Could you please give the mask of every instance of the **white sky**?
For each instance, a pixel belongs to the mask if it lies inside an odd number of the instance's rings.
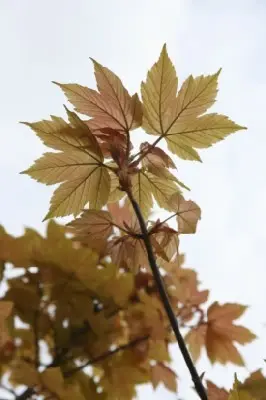
[[[265,272],[266,216],[264,210],[266,191],[264,171],[266,167],[265,148],[265,103],[266,81],[265,77],[266,5],[265,1],[231,0],[202,1],[190,0],[137,0],[133,1],[111,0],[48,0],[44,2],[31,0],[0,0],[0,35],[1,131],[0,184],[3,192],[0,198],[0,222],[12,234],[21,234],[25,225],[44,231],[45,225],[41,222],[48,209],[52,189],[18,174],[40,156],[45,148],[27,127],[19,125],[17,121],[33,121],[47,118],[50,114],[63,115],[64,96],[50,81],[77,82],[91,87],[95,86],[90,56],[117,73],[131,92],[138,90],[140,82],[145,78],[147,70],[157,60],[163,43],[167,43],[169,53],[176,67],[181,82],[191,73],[195,75],[212,73],[222,67],[218,100],[213,110],[226,114],[238,123],[248,127],[248,131],[241,131],[216,146],[201,153],[203,164],[178,161],[179,178],[192,188],[191,196],[202,208],[202,220],[196,235],[184,238],[182,248],[187,254],[187,266],[197,269],[204,288],[212,288],[211,300],[238,302],[251,305],[241,322],[255,331],[261,338],[241,350],[247,362],[248,368],[210,366],[205,357],[198,366],[200,371],[206,370],[206,376],[221,385],[231,385],[234,371],[238,371],[239,379],[244,378],[248,372],[263,366],[266,357]],[[189,376],[177,348],[173,346],[174,366],[182,380],[180,384],[180,395],[184,400],[197,398],[188,388],[190,384]],[[150,387],[139,390],[139,398],[172,399],[177,397],[160,388],[154,395]]]

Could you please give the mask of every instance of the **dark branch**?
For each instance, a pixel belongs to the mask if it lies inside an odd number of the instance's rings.
[[[68,377],[88,366],[102,361],[108,357],[112,356],[117,353],[123,350],[125,350],[135,346],[137,344],[148,339],[150,335],[145,335],[145,336],[137,338],[125,344],[118,347],[114,350],[110,350],[105,352],[100,355],[93,358],[89,360],[84,364],[80,366],[74,367],[68,371],[64,372],[64,377]]]
[[[148,231],[145,222],[138,204],[134,198],[130,190],[127,193],[130,201],[138,219],[143,237],[143,239],[147,253],[150,266],[152,270],[158,289],[159,293],[173,330],[175,334],[179,347],[185,362],[190,372],[191,377],[194,383],[195,388],[201,400],[208,400],[208,398],[203,384],[191,358],[187,348],[184,340],[180,332],[178,322],[173,310],[161,276],[155,258],[150,240]]]

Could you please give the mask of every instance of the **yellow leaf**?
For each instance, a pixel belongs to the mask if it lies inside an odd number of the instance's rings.
[[[194,78],[191,76],[184,82],[177,96],[177,79],[175,70],[164,45],[159,60],[153,66],[148,73],[146,82],[142,83],[141,90],[143,102],[143,127],[147,133],[161,136],[159,139],[165,138],[167,142],[169,150],[183,159],[196,160],[200,161],[200,157],[195,148],[206,148],[219,141],[224,139],[227,135],[241,129],[246,129],[236,124],[225,116],[216,114],[202,115],[215,101],[217,90],[217,82],[220,70],[213,75],[205,76],[201,76]]]
[[[99,146],[96,140],[86,124],[81,122],[77,119],[75,124],[72,116],[72,124],[67,123],[61,117],[51,116],[51,120],[45,120],[33,123],[21,122],[25,125],[29,126],[43,142],[47,146],[56,150],[65,151],[85,150],[90,155],[95,154],[99,156],[101,155]],[[72,113],[67,110],[69,119],[73,113]]]
[[[230,391],[229,395],[228,400],[258,400],[253,397],[246,391],[241,389],[241,384],[238,380],[235,373],[235,379],[233,389]]]
[[[244,362],[233,342],[237,342],[241,344],[245,344],[250,342],[257,337],[249,330],[241,326],[234,325],[233,321],[241,316],[246,309],[246,306],[232,303],[227,303],[223,305],[218,304],[218,302],[214,302],[209,308],[207,313],[208,319],[208,326],[206,340],[206,347],[208,356],[212,363],[213,362],[217,361],[223,364],[231,361],[233,363],[237,365],[244,365]]]
[[[147,218],[149,216],[153,203],[151,188],[150,181],[147,177],[145,173],[143,173],[140,169],[140,171],[132,176],[132,193],[134,198],[137,202],[142,212],[144,218]],[[127,204],[130,204],[128,199],[126,200]],[[130,207],[131,209],[131,204]]]
[[[166,340],[151,340],[150,338],[149,343],[149,358],[158,362],[170,362],[171,360],[169,353],[168,347],[165,341]]]
[[[227,136],[232,133],[245,128],[238,125],[226,117],[226,116],[213,113],[213,114],[204,115],[198,118],[190,119],[180,123],[178,119],[171,127],[165,136],[169,150],[181,158],[191,160],[196,160],[200,161],[200,157],[194,148],[207,148],[219,141],[223,140]]]
[[[113,203],[118,201],[125,197],[125,192],[119,189],[119,181],[117,175],[111,171],[109,172],[110,178],[110,191],[108,199],[108,203]]]
[[[180,191],[174,180],[170,176],[170,179],[160,177],[142,169],[132,176],[132,192],[133,196],[138,203],[145,219],[149,216],[151,209],[153,205],[153,195],[159,206],[168,210],[171,210],[171,206],[169,204],[169,198],[175,193]],[[126,203],[129,203],[128,199]]]
[[[57,129],[57,122],[54,124],[54,131],[50,129],[53,125],[48,124],[49,129],[45,130],[51,136],[47,142],[51,146],[64,151],[60,153],[47,153],[37,161],[27,171],[22,171],[38,181],[48,184],[52,184],[63,182],[55,191],[51,201],[50,209],[45,219],[53,217],[61,217],[72,214],[76,216],[88,202],[90,207],[98,209],[107,203],[110,187],[110,179],[109,174],[103,162],[103,157],[96,141],[86,125],[76,114],[67,110],[70,123],[72,127],[70,129],[67,123],[68,135],[62,133],[62,128]],[[87,143],[83,146],[80,137],[84,136],[88,138]],[[39,125],[44,125],[44,130],[46,125],[40,122]],[[38,134],[39,128],[34,128]],[[73,136],[69,135],[72,129]],[[63,135],[63,146],[61,146],[62,140]]]
[[[171,115],[169,111],[173,106],[176,96],[178,82],[175,69],[167,53],[166,45],[164,45],[159,58],[158,62],[155,63],[148,73],[146,83],[142,82],[141,87],[141,91],[143,103],[143,127],[147,133],[158,135],[164,134],[167,130],[171,122]]]
[[[130,296],[133,292],[134,286],[134,279],[132,274],[130,273],[122,273],[124,274],[119,274],[116,279],[112,281],[112,285],[108,285],[110,286],[106,289],[107,292],[111,299],[112,298],[117,305],[121,306],[125,306],[127,303]]]
[[[151,190],[154,197],[159,206],[159,207],[163,208],[167,210],[171,210],[171,206],[169,204],[169,198],[174,194],[179,193],[179,189],[174,180],[168,178],[168,179],[157,176],[149,172],[145,173],[147,179],[150,183]]]

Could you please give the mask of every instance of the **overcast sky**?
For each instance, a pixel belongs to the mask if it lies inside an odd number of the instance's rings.
[[[238,302],[251,305],[241,322],[255,331],[261,338],[241,350],[247,362],[248,368],[211,366],[204,357],[198,367],[201,372],[205,370],[208,378],[221,385],[230,386],[236,370],[240,379],[252,371],[263,366],[266,357],[265,272],[266,219],[265,210],[266,191],[265,178],[266,160],[265,156],[266,138],[265,124],[266,62],[266,5],[265,1],[233,0],[162,0],[74,0],[0,0],[0,41],[1,133],[0,182],[2,190],[0,198],[0,221],[10,233],[21,234],[25,225],[44,231],[45,225],[41,222],[48,209],[49,201],[54,188],[39,184],[28,177],[19,175],[19,171],[26,169],[45,149],[27,126],[19,125],[17,121],[34,121],[46,118],[51,114],[64,116],[62,104],[66,102],[61,92],[51,81],[76,82],[95,88],[93,69],[88,57],[92,57],[118,74],[131,92],[138,90],[140,82],[145,78],[147,70],[158,58],[162,46],[165,41],[181,81],[191,73],[195,75],[214,73],[221,67],[218,101],[213,109],[248,127],[248,131],[241,131],[210,149],[201,152],[203,164],[178,161],[179,178],[192,188],[191,197],[202,207],[202,219],[197,234],[183,239],[182,248],[187,254],[187,266],[197,269],[203,288],[211,288],[211,300]],[[180,396],[185,400],[197,398],[188,390],[190,379],[177,347],[172,346],[174,365],[180,377]],[[151,387],[139,390],[139,398],[172,399],[177,397],[162,389],[152,392]]]

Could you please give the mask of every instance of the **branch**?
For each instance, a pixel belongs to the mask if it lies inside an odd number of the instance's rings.
[[[133,340],[125,344],[118,347],[114,350],[110,350],[103,353],[102,354],[91,359],[84,364],[83,365],[74,367],[68,371],[67,371],[62,375],[66,378],[67,378],[78,372],[84,368],[88,366],[104,360],[104,359],[117,353],[123,350],[124,350],[128,349],[149,338],[149,334],[144,336],[140,337]],[[21,395],[16,397],[16,400],[27,400],[31,398],[31,397],[35,392],[34,388],[27,388]],[[52,362],[47,368],[56,366],[54,362]]]
[[[131,162],[138,163],[154,148],[155,148],[158,143],[164,138],[164,135],[160,135],[150,146],[146,151],[140,151],[132,157]],[[134,161],[135,158],[138,157],[139,155],[139,158],[138,159]]]
[[[184,340],[180,332],[177,320],[173,310],[161,276],[155,258],[146,225],[140,209],[138,204],[134,198],[130,190],[128,190],[127,194],[134,210],[140,225],[141,231],[143,235],[143,239],[145,247],[147,252],[149,263],[153,273],[158,289],[159,293],[173,330],[175,334],[179,347],[192,379],[197,393],[201,400],[208,400],[208,398],[205,389],[198,373],[196,369],[188,351]]]
[[[145,335],[145,336],[137,338],[125,344],[118,347],[114,350],[110,350],[103,353],[102,354],[91,359],[84,364],[83,365],[74,367],[68,371],[64,372],[64,377],[68,377],[88,366],[104,360],[104,359],[117,353],[123,350],[125,350],[134,346],[139,343],[148,339],[150,335]]]

